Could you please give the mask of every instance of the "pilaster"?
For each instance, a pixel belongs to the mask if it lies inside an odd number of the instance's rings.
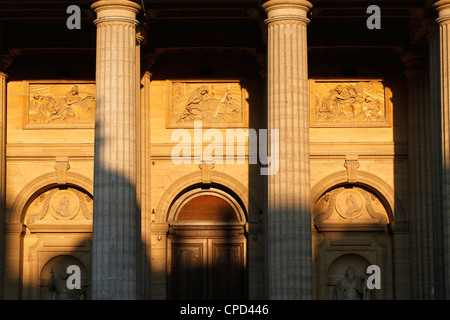
[[[410,227],[411,279],[412,299],[434,299],[433,250],[433,241],[432,208],[432,188],[431,133],[433,129],[431,125],[428,58],[427,53],[411,52],[403,55],[403,61],[407,68],[405,74],[407,78],[408,128],[409,143],[408,152],[408,172]]]

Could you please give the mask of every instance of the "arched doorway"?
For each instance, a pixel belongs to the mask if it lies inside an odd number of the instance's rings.
[[[239,203],[227,193],[217,189],[210,189],[206,190],[196,189],[184,194],[175,201],[169,213],[169,230],[167,251],[168,295],[171,299],[247,299],[247,240],[245,234],[245,214]]]

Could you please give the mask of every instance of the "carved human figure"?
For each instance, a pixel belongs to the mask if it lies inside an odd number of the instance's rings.
[[[55,273],[52,268],[50,272],[50,277],[48,283],[48,287],[52,293],[52,300],[85,300],[85,293],[83,289],[69,289],[67,286],[67,280],[69,275],[62,270],[59,276],[55,276]]]
[[[87,116],[90,110],[90,102],[92,102],[94,98],[92,95],[88,94],[83,94],[79,92],[78,86],[74,85],[72,88],[70,93],[66,96],[65,101],[66,105],[71,107],[74,112],[77,116],[79,118],[83,118]]]
[[[33,110],[37,113],[41,113],[43,116],[47,118],[57,114],[58,111],[55,100],[50,96],[44,96],[37,93],[34,93],[32,97]]]
[[[81,95],[77,85],[74,85],[68,95],[61,99],[59,104],[60,106],[58,112],[50,117],[47,122],[50,122],[58,119],[63,120],[69,118],[84,119],[90,117],[91,105],[95,98],[91,95]]]
[[[354,196],[352,195],[348,195],[346,199],[346,204],[347,208],[345,212],[345,215],[352,215],[358,212],[361,208],[358,204]]]
[[[341,95],[343,90],[342,86],[338,85],[330,93],[327,97],[325,97],[322,103],[322,107],[320,109],[321,112],[329,112],[333,114],[335,114],[339,112],[338,107],[338,103],[339,99],[346,99]]]
[[[341,95],[345,98],[341,100],[343,101],[338,101],[341,105],[340,107],[345,118],[349,119],[353,119],[355,115],[355,107],[356,103],[358,100],[358,94],[354,87],[350,86],[349,86],[345,88],[345,92]]]
[[[371,121],[375,121],[382,116],[381,105],[380,101],[376,100],[374,101],[372,97],[368,96],[366,96],[362,107],[361,114],[363,114],[364,118]]]
[[[201,119],[202,117],[203,111],[200,106],[201,102],[204,101],[207,96],[208,92],[209,92],[206,86],[202,86],[194,91],[189,98],[187,102],[185,107],[186,111],[181,115],[178,121],[179,122],[180,122],[184,120],[190,120]]]
[[[224,94],[220,101],[217,104],[216,110],[213,116],[215,118],[219,116],[225,119],[225,117],[229,115],[234,116],[238,115],[239,112],[238,107],[234,101],[232,94],[228,91],[224,93]]]
[[[182,86],[175,82],[172,87],[172,99],[173,121],[180,124],[197,120],[202,120],[206,125],[229,122],[234,123],[243,121],[242,112],[242,89],[238,83],[203,84],[186,84]],[[186,90],[187,94],[183,94]]]
[[[362,300],[364,295],[364,291],[365,285],[364,278],[355,275],[355,269],[351,266],[346,269],[345,273],[345,277],[342,279],[337,281],[335,289],[335,299],[340,300]]]
[[[59,207],[54,211],[58,214],[64,217],[68,217],[70,213],[69,210],[69,198],[65,196],[63,196],[62,198],[61,196]]]
[[[320,106],[320,97],[316,96],[317,100],[316,119],[320,120],[343,121],[380,121],[384,120],[382,108],[383,103],[380,99],[374,98],[374,96],[368,95],[364,92],[371,92],[371,94],[380,95],[379,89],[374,88],[375,84],[373,83],[365,85],[361,83],[354,85],[337,85],[334,89],[330,90],[326,96],[323,99]]]

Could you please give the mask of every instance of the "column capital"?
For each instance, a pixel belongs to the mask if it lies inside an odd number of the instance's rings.
[[[156,61],[158,57],[158,54],[156,53],[143,53],[145,54],[141,54],[141,70],[144,71],[149,71],[152,67]]]
[[[308,12],[312,9],[313,5],[309,2],[304,0],[271,0],[266,2],[262,6],[267,14],[267,18],[264,23],[269,24],[278,21],[294,20],[302,22],[307,24],[311,21],[307,17]]]
[[[433,4],[434,9],[435,9],[438,14],[438,19],[437,17],[436,22],[440,24],[443,23],[449,23],[450,21],[450,0],[440,0]]]
[[[428,72],[429,65],[429,61],[428,54],[425,52],[406,52],[402,54],[401,59],[403,63],[406,67],[405,75],[407,76],[418,73],[424,73]]]
[[[0,72],[2,75],[2,77],[7,77],[7,74],[5,73],[8,68],[12,63],[14,59],[14,57],[9,54],[0,54]]]
[[[127,0],[99,0],[91,5],[91,9],[97,14],[97,18],[93,23],[98,24],[104,22],[109,22],[113,21],[115,22],[120,21],[138,24],[138,22],[136,19],[136,14],[141,10],[141,6],[134,2]]]
[[[153,74],[149,71],[145,71],[142,77],[143,78],[149,79],[150,80]]]

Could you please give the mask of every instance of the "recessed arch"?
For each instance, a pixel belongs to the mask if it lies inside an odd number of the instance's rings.
[[[401,202],[396,195],[394,189],[390,186],[382,179],[375,175],[364,171],[358,171],[357,181],[353,183],[348,182],[347,171],[340,171],[327,176],[315,184],[311,191],[311,199],[312,207],[316,203],[323,194],[332,189],[344,185],[353,185],[363,187],[376,194],[380,199],[380,200],[386,208],[389,217],[389,221],[405,221],[405,213]]]
[[[57,172],[42,175],[34,179],[24,187],[16,198],[6,219],[6,223],[15,224],[24,223],[27,203],[37,194],[53,187],[58,186],[58,181]],[[89,178],[80,174],[72,172],[67,172],[67,179],[65,185],[81,188],[92,196],[93,194],[93,181]]]
[[[211,178],[211,188],[220,189],[231,195],[240,203],[244,210],[248,222],[259,222],[259,208],[247,188],[243,184],[233,177],[227,174],[213,171]],[[201,172],[194,172],[181,177],[172,183],[167,189],[161,197],[156,207],[156,218],[155,222],[163,223],[169,221],[168,213],[174,202],[184,193],[194,189],[202,187],[202,176]]]
[[[236,199],[223,190],[215,188],[205,189],[197,188],[186,192],[180,195],[170,208],[168,212],[167,219],[168,223],[180,222],[180,214],[183,210],[188,205],[197,199],[204,197],[214,197],[228,205],[233,211],[235,215],[235,219],[231,219],[244,224],[247,220],[244,210]],[[204,220],[209,221],[207,220],[213,221],[207,218]],[[187,223],[185,220],[181,223]],[[225,220],[230,222],[230,219]],[[216,201],[217,204],[221,203]],[[219,223],[216,220],[215,223]]]

